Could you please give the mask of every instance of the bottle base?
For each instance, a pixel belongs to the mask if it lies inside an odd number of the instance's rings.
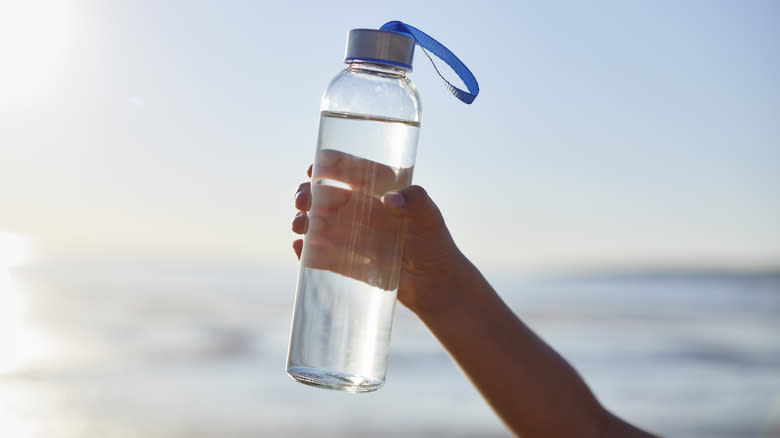
[[[338,390],[355,393],[372,392],[380,388],[384,385],[384,381],[361,376],[308,367],[288,367],[287,374],[297,381],[304,384],[320,388]]]

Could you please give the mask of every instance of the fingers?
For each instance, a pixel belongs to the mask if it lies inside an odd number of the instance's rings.
[[[308,231],[309,225],[309,220],[306,212],[300,211],[296,213],[296,214],[292,222],[292,231],[297,234],[304,234]]]
[[[300,185],[294,196],[294,200],[295,208],[301,211],[308,211],[311,207],[311,203],[312,199],[311,194],[311,185],[308,181]]]
[[[364,225],[349,225],[349,221],[339,220],[338,216],[322,218],[312,226],[312,231],[308,231],[308,218],[305,212],[300,212],[293,221],[293,231],[299,234],[307,233],[306,250],[303,260],[303,266],[331,271],[359,280],[386,290],[392,290],[397,288],[399,261],[402,249],[402,238],[400,233],[374,230]],[[298,259],[301,259],[304,245],[303,239],[298,239],[293,242],[292,247]],[[333,226],[334,222],[343,226]],[[333,223],[327,224],[330,219]]]
[[[387,290],[392,290],[398,288],[400,246],[378,253],[371,254],[374,258],[365,254],[360,254],[351,248],[340,243],[321,239],[313,239],[308,235],[306,243],[306,249],[302,259],[302,265],[306,267],[331,271],[369,284]]]
[[[312,194],[313,202],[308,215],[311,222],[315,222],[326,219],[329,227],[342,228],[348,230],[352,227],[359,226],[365,226],[378,231],[394,231],[398,229],[399,219],[388,211],[377,197],[360,192],[321,184],[317,184],[312,187]]]
[[[310,207],[313,214],[323,214],[334,213],[347,204],[354,193],[350,190],[323,184],[316,184],[310,188],[311,192],[310,196],[312,200]]]
[[[379,196],[396,187],[408,185],[411,179],[411,171],[408,170],[402,174],[390,167],[379,163],[334,150],[327,149],[318,151],[313,172],[313,178],[315,182],[320,179],[330,179],[342,182],[350,186],[350,188]]]
[[[323,184],[310,185],[312,203],[308,212],[300,212],[293,220],[293,232],[306,233],[305,248],[302,252],[301,260],[303,266],[331,271],[388,290],[397,288],[403,237],[402,233],[403,219],[392,215],[376,196],[359,191]]]
[[[393,248],[397,247],[401,241],[402,223],[396,219],[396,227],[391,230],[378,230],[364,224],[352,223],[339,217],[315,218],[307,235],[308,242],[314,243],[325,242],[333,246],[343,247],[347,251],[371,259],[376,259],[393,252]]]
[[[421,188],[391,192],[411,183],[412,168],[395,170],[388,166],[334,150],[322,150],[317,153],[315,164],[306,169],[314,184],[307,182],[300,185],[295,195],[295,207],[299,210],[292,222],[292,232],[306,235],[305,246],[303,239],[294,240],[292,247],[303,266],[326,270],[350,277],[387,290],[392,290],[398,287],[401,254],[404,246],[404,230],[408,217],[422,224],[432,223],[438,215],[438,210]],[[327,180],[345,183],[340,186]],[[379,198],[388,191],[388,197]]]
[[[293,242],[292,246],[295,253],[298,259],[302,258],[301,257],[302,250],[303,246],[303,241],[302,239],[298,239]]]

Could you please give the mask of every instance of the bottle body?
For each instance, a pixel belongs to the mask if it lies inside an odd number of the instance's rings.
[[[380,200],[384,193],[401,189],[411,184],[420,122],[419,98],[404,69],[353,60],[331,83],[322,99],[320,123],[312,177],[312,206],[309,212],[309,227],[304,238],[288,356],[287,371],[295,380],[311,385],[354,392],[373,391],[382,386],[385,379],[393,317],[399,280],[403,247],[403,222],[387,213]]]

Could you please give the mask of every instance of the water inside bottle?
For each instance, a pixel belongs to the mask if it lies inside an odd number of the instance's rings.
[[[406,187],[411,181],[419,123],[323,112],[312,180],[312,207],[309,213],[309,230],[305,236],[297,292],[287,371],[296,380],[311,385],[354,392],[373,391],[382,386],[385,378],[394,310],[400,272],[403,222],[389,213],[379,200],[384,193]]]

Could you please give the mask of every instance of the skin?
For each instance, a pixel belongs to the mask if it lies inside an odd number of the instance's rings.
[[[405,177],[384,166],[334,151],[320,151],[315,168],[310,166],[307,173],[314,183],[303,182],[294,196],[297,211],[292,223],[293,232],[306,235],[307,247],[303,252],[303,238],[293,241],[293,250],[305,265],[329,270],[386,288],[394,288],[393,272],[384,270],[387,248],[396,246],[401,258],[398,300],[421,319],[514,435],[525,437],[650,437],[654,436],[614,416],[601,405],[575,370],[554,350],[543,341],[512,312],[478,270],[458,249],[447,228],[441,213],[424,189],[417,185],[395,190]],[[340,180],[350,185],[350,189],[330,187],[316,183],[323,178]],[[398,231],[403,238],[397,242]]]

